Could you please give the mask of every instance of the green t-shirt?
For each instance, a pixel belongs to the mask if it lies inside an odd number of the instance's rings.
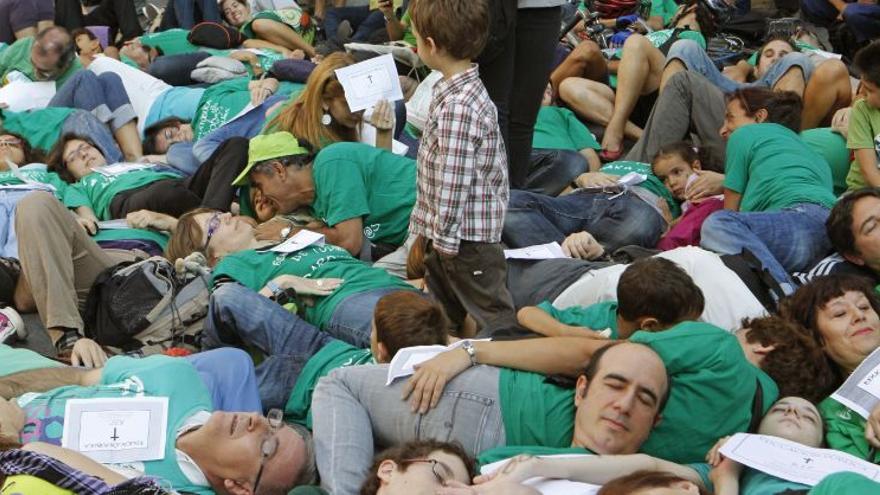
[[[321,329],[329,322],[338,304],[349,296],[370,290],[383,288],[405,290],[415,290],[411,285],[381,269],[372,267],[353,257],[348,251],[333,245],[309,246],[308,248],[287,255],[266,250],[245,250],[226,256],[218,263],[213,272],[213,279],[230,278],[255,291],[262,289],[267,282],[280,275],[284,274],[316,279],[321,278],[340,278],[344,280],[343,284],[329,296],[317,298],[314,305],[306,308],[305,319]]]
[[[316,31],[314,23],[309,22],[309,17],[297,6],[293,6],[287,8],[271,11],[264,11],[256,13],[251,20],[241,27],[240,30],[244,35],[251,39],[256,39],[258,38],[252,28],[253,21],[257,19],[267,19],[276,21],[285,24],[298,34],[305,42],[311,45],[314,41]],[[303,26],[305,20],[307,25]]]
[[[168,30],[145,34],[139,37],[141,44],[161,50],[164,55],[172,55],[196,52],[203,48],[188,41],[189,30],[177,28],[169,29]]]
[[[358,217],[362,219],[364,236],[372,242],[380,242],[400,246],[406,240],[409,221],[416,195],[416,161],[409,158],[396,155],[388,151],[361,143],[342,142],[330,145],[319,152],[313,164],[313,173],[315,197],[312,207],[315,215],[331,227],[344,221]]]
[[[844,193],[847,188],[846,178],[850,170],[850,152],[847,148],[846,139],[840,134],[827,127],[806,130],[801,133],[801,138],[811,149],[824,158],[830,168],[833,182],[833,192],[837,197]]]
[[[47,151],[51,149],[59,139],[64,122],[75,110],[70,108],[52,107],[24,112],[13,112],[9,110],[2,110],[2,128],[8,131],[17,133],[25,137],[33,148],[37,148]]]
[[[818,484],[809,491],[809,495],[853,495],[876,494],[880,493],[880,483],[869,479],[863,475],[851,472],[839,472],[827,476]]]
[[[153,397],[169,397],[167,435],[165,454],[162,460],[142,462],[145,475],[161,478],[169,482],[175,490],[206,494],[213,493],[207,486],[193,486],[179,468],[176,451],[177,430],[195,413],[213,411],[211,396],[194,367],[187,360],[158,355],[139,359],[121,356],[111,358],[106,364],[99,384],[87,387],[75,386],[60,387],[41,394],[26,394],[17,400],[25,412],[26,426],[21,436],[22,443],[41,441],[60,446],[63,429],[65,406],[68,399],[97,398],[112,398],[144,396]]]
[[[370,350],[358,348],[342,341],[335,340],[328,343],[308,360],[298,377],[288,400],[284,408],[285,419],[302,425],[310,429],[312,428],[312,417],[311,410],[312,396],[319,379],[335,369],[344,367],[376,363]]]
[[[0,344],[0,376],[5,376],[34,369],[57,367],[63,366],[63,364],[45,357],[33,351],[26,349],[13,348],[4,344]]]
[[[607,329],[611,330],[611,339],[618,339],[617,316],[617,309],[618,305],[616,301],[609,301],[596,303],[586,307],[578,306],[574,306],[564,309],[558,309],[554,307],[550,301],[545,301],[536,306],[555,319],[567,325],[590,328],[596,331],[601,331]]]
[[[47,172],[45,166],[41,164],[31,164],[19,169],[20,175],[27,180],[31,182],[48,185],[54,188],[53,194],[60,200],[63,200],[70,185],[65,182],[54,172]],[[25,183],[9,170],[0,172],[0,190],[3,186],[14,185],[20,185]]]
[[[208,87],[200,97],[192,124],[194,142],[227,123],[241,112],[251,102],[251,96],[247,86],[251,80],[246,77],[239,77],[214,84]],[[292,83],[281,81],[277,93],[282,95],[290,93],[305,86],[297,83]]]
[[[499,398],[507,445],[538,445],[557,448],[566,448],[571,446],[573,436],[575,411],[573,388],[565,388],[549,383],[544,375],[528,372],[502,368],[499,377]]]
[[[740,475],[740,495],[777,495],[782,493],[786,490],[805,490],[810,486],[788,481],[751,468],[745,467]],[[704,484],[710,492],[714,492],[714,486],[709,477],[711,466],[705,463],[689,464],[689,466],[699,474]]]
[[[818,408],[825,425],[825,439],[829,448],[845,452],[873,463],[880,463],[880,452],[873,449],[864,436],[866,420],[858,414],[830,397],[820,403]]]
[[[671,380],[669,399],[662,413],[663,419],[653,430],[640,451],[677,463],[700,462],[720,437],[748,430],[752,417],[752,406],[759,383],[762,389],[761,417],[777,398],[778,389],[769,377],[747,360],[737,339],[733,334],[707,323],[686,321],[666,330],[655,332],[638,331],[630,338],[630,342],[646,344],[661,356]]]
[[[9,82],[8,75],[14,71],[18,71],[32,81],[37,81],[31,59],[31,51],[34,41],[33,37],[26,37],[18,40],[0,53],[0,77],[2,77],[0,84],[4,85]],[[68,69],[55,80],[56,84],[56,88],[60,88],[67,79],[74,73],[82,68],[82,66],[78,58],[74,58]]]
[[[403,34],[403,40],[411,45],[411,46],[416,47],[417,45],[417,41],[412,29],[412,24],[410,12],[408,7],[401,19],[401,23],[403,23],[406,28]]]
[[[659,48],[669,41],[676,29],[663,29],[646,34],[645,36],[651,43],[654,47]],[[705,38],[699,31],[683,30],[678,33],[677,39],[689,39],[694,41],[699,44],[701,48],[705,49],[707,47]],[[621,47],[614,53],[614,58],[620,59],[623,55],[623,48]]]
[[[740,211],[747,212],[775,211],[802,203],[815,203],[829,208],[834,205],[836,199],[832,191],[833,186],[830,168],[825,160],[810,148],[790,129],[776,123],[761,123],[742,126],[733,132],[728,140],[724,187],[742,195]]]
[[[665,200],[673,217],[678,217],[681,213],[681,209],[679,204],[672,195],[671,191],[665,187],[663,183],[657,176],[653,174],[651,165],[646,163],[630,161],[615,161],[604,165],[600,170],[600,172],[614,175],[623,176],[629,173],[634,172],[648,177],[645,181],[638,185]]]
[[[527,446],[507,445],[507,446],[492,448],[479,453],[477,460],[478,467],[504,460],[520,455],[542,456],[565,455],[593,455],[593,451],[580,447],[569,447],[559,448],[536,446]]]
[[[847,147],[852,150],[865,149],[873,149],[878,159],[878,166],[880,166],[880,110],[871,107],[862,99],[854,103],[851,111],[848,130]],[[853,160],[846,182],[850,190],[867,186],[857,161]]]
[[[69,208],[74,208],[82,206],[88,206],[94,211],[100,220],[112,220],[109,209],[114,196],[121,192],[141,187],[163,179],[179,179],[180,175],[172,170],[140,169],[114,176],[106,176],[98,172],[94,172],[82,178],[76,183],[67,189],[63,202]]]
[[[542,106],[539,111],[535,127],[532,146],[539,149],[558,149],[579,151],[586,148],[598,150],[602,147],[586,126],[577,118],[573,112],[565,108],[553,106]]]
[[[663,24],[664,26],[669,23],[676,13],[679,6],[674,0],[651,0],[650,5],[649,17],[660,16],[663,20]]]

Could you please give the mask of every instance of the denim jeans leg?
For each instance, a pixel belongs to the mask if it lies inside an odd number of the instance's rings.
[[[108,127],[89,112],[82,110],[75,110],[64,122],[62,126],[62,134],[73,133],[84,135],[90,137],[96,144],[109,163],[114,163],[122,161],[123,155]]]
[[[825,230],[824,222],[828,215],[828,209],[817,205],[801,204],[780,211],[770,212],[736,212],[728,210],[721,210],[711,215],[704,223],[701,230],[701,247],[723,254],[739,254],[746,248],[757,257],[777,282],[793,287],[793,282],[788,273],[805,269],[828,252],[831,247]]]
[[[769,88],[773,88],[779,80],[792,68],[800,68],[804,78],[805,83],[809,80],[814,69],[814,65],[810,58],[803,53],[789,53],[774,63],[760,79],[752,84]]]
[[[551,242],[562,242],[568,234],[583,230],[595,213],[597,197],[582,190],[559,198],[525,191],[513,190],[510,197],[502,235],[504,243],[511,247],[516,248]]]
[[[679,39],[672,44],[667,54],[666,61],[667,65],[671,60],[678,60],[690,71],[696,72],[704,76],[713,84],[726,93],[730,93],[744,85],[728,78],[721,73],[703,48],[693,40],[685,39]]]
[[[203,382],[211,392],[213,405],[215,410],[231,412],[252,412],[263,413],[255,373],[253,360],[244,350],[228,347],[198,353],[187,357],[199,374]]]
[[[48,104],[49,107],[56,107],[79,108],[84,110],[91,111],[106,102],[102,94],[102,88],[95,73],[85,70],[81,70],[72,75],[57,91]]]
[[[332,316],[323,329],[326,333],[335,338],[346,342],[357,347],[370,348],[370,338],[374,309],[379,300],[384,296],[401,289],[393,288],[381,288],[350,295],[338,303]]]
[[[209,348],[246,344],[261,351],[265,357],[264,361],[255,368],[263,408],[282,407],[286,402],[305,363],[332,338],[269,299],[262,296],[239,284],[230,283],[219,286],[211,296],[209,314],[204,333],[203,346]]]
[[[606,252],[612,252],[625,245],[636,245],[644,247],[653,248],[659,240],[665,224],[659,212],[642,199],[632,192],[627,192],[621,195],[610,195],[603,193],[592,193],[600,196],[595,202],[604,208],[594,208],[594,215],[585,229],[605,248]]]
[[[835,7],[827,0],[801,0],[801,15],[807,20],[819,26],[827,27],[835,21],[839,13]]]
[[[485,366],[472,367],[457,376],[447,384],[438,405],[423,415],[411,413],[409,401],[401,401],[401,392],[406,380],[399,380],[385,387],[387,365],[368,365],[337,369],[319,381],[314,393],[312,406],[316,459],[323,486],[330,494],[356,494],[371,463],[376,449],[400,444],[411,440],[430,439],[460,442],[469,454],[475,455],[484,450],[506,444],[499,395],[499,368]]]
[[[855,35],[857,40],[861,43],[866,43],[874,39],[880,38],[880,5],[873,4],[849,3],[843,13],[843,18],[847,25]]]
[[[15,213],[17,202],[32,191],[4,191],[0,190],[0,225],[0,256],[5,257],[18,258],[18,242],[14,227],[15,223]]]
[[[575,150],[549,149],[536,149],[531,150],[530,171],[524,185],[524,190],[555,196],[561,192],[578,176],[588,170],[588,163],[585,157]]]
[[[105,107],[109,112],[106,119],[102,118],[101,112],[95,115],[103,121],[106,121],[114,131],[137,118],[136,114],[120,78],[116,73],[109,72],[98,75],[98,78],[104,98],[104,106],[97,109],[94,111],[103,112]]]
[[[328,8],[325,14],[324,26],[328,39],[336,39],[338,28],[342,21],[347,21],[351,24],[352,29],[356,31],[361,22],[369,16],[370,11],[368,6],[358,6],[354,7],[348,7]]]

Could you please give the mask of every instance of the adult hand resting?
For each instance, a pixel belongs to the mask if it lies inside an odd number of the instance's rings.
[[[687,188],[685,193],[686,200],[697,203],[706,198],[713,196],[718,195],[723,193],[723,188],[724,174],[716,172],[704,170],[694,171],[698,176]]]
[[[71,356],[71,364],[74,366],[81,366],[93,368],[103,367],[107,360],[107,355],[98,343],[91,339],[85,338],[81,338],[73,345]]]
[[[570,257],[588,260],[593,260],[603,255],[605,251],[603,246],[588,232],[583,231],[569,235],[563,242],[561,247],[564,253]]]
[[[456,376],[471,366],[470,355],[462,348],[456,348],[442,353],[416,366],[416,371],[403,388],[402,401],[411,397],[411,410],[422,414],[427,413],[429,409],[436,407],[441,397],[446,384]]]

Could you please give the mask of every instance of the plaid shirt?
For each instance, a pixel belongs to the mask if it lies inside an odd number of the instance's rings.
[[[500,241],[509,194],[506,153],[497,121],[496,109],[478,76],[477,66],[473,65],[470,69],[436,84],[421,142],[418,157],[417,196],[409,227],[410,233],[423,235],[433,241],[435,249],[447,254],[457,254],[460,240],[495,243]]]

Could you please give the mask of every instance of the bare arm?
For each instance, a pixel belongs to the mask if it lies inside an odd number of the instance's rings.
[[[22,449],[28,451],[40,453],[58,460],[71,467],[89,475],[100,478],[108,484],[112,486],[124,482],[127,478],[92,460],[79,452],[42,442],[33,442],[25,445]]]
[[[878,169],[877,155],[873,149],[855,149],[854,151],[855,157],[866,183],[872,187],[876,187],[880,186],[880,169]]]
[[[28,392],[42,392],[63,386],[72,385],[87,386],[96,384],[100,380],[102,369],[84,370],[71,367],[58,367],[56,368],[46,368],[24,371],[0,378],[0,396],[8,399],[19,396]]]
[[[363,223],[361,217],[355,217],[339,223],[331,227],[326,226],[318,228],[309,227],[309,229],[320,233],[324,235],[327,242],[341,247],[356,256],[361,252],[363,241]]]
[[[521,308],[517,313],[517,319],[519,323],[528,329],[548,337],[588,337],[593,330],[585,327],[577,327],[565,324],[557,320],[543,310],[535,306],[530,306]]]
[[[741,194],[725,188],[724,191],[724,208],[730,210],[735,211],[739,211],[742,196]]]

